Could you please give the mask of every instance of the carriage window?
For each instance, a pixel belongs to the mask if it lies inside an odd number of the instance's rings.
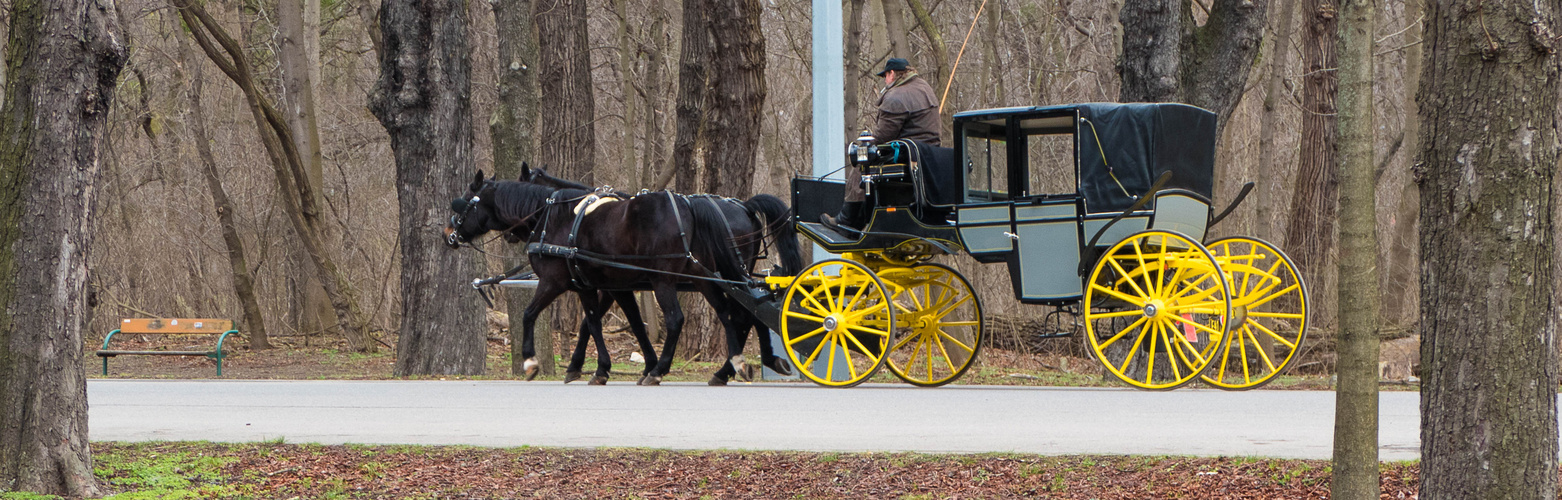
[[[1039,134],[1026,136],[1026,148],[1029,195],[1037,195],[1071,193],[1075,192],[1074,140],[1071,133],[1064,134]]]
[[[967,175],[967,201],[974,202],[995,201],[1008,199],[1007,188],[1007,143],[1001,130],[990,136],[979,130],[968,130],[965,138],[963,156],[966,164],[969,168]]]

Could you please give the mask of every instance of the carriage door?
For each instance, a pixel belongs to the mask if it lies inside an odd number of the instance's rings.
[[[1016,190],[1024,190],[1013,202],[1015,250],[1007,260],[1016,297],[1023,302],[1050,302],[1077,299],[1082,293],[1078,267],[1080,259],[1079,204],[1075,189],[1074,114],[1019,116],[1011,119],[1016,133],[1011,151],[1011,176]]]
[[[962,245],[973,258],[982,263],[1002,262],[1012,253],[1014,246],[1009,234],[1013,232],[1012,206],[1010,199],[1008,175],[1009,141],[1006,118],[998,118],[960,123],[956,144],[962,165],[967,167],[965,182],[966,193],[964,202],[956,207],[957,226]]]

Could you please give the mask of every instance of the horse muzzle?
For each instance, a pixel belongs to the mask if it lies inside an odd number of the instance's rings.
[[[452,227],[447,226],[444,230],[444,237],[446,245],[452,248],[459,248],[463,240],[458,232]]]

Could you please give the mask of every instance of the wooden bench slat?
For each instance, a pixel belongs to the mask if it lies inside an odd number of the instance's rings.
[[[119,328],[122,333],[143,334],[219,334],[233,329],[233,321],[221,319],[191,318],[130,318],[122,320]]]

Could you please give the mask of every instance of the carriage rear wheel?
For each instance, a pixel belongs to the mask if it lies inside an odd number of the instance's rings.
[[[1086,333],[1092,354],[1115,376],[1134,387],[1159,390],[1173,389],[1194,380],[1211,365],[1212,357],[1227,338],[1224,318],[1231,317],[1230,287],[1212,253],[1189,237],[1173,231],[1150,230],[1134,234],[1104,252],[1090,274],[1083,302]]]
[[[898,377],[911,384],[926,387],[940,386],[957,380],[973,365],[981,348],[982,336],[982,311],[979,299],[968,281],[954,269],[941,264],[925,264],[907,268],[880,269],[879,275],[891,289],[900,334],[888,359],[888,367]]]
[[[886,286],[871,270],[859,263],[847,260],[827,260],[813,264],[796,278],[785,294],[781,334],[788,356],[803,376],[820,385],[834,387],[853,387],[872,377],[884,363],[886,353],[893,342],[895,315]]]
[[[1230,339],[1213,360],[1213,365],[1201,378],[1208,384],[1227,390],[1244,390],[1259,387],[1273,380],[1291,365],[1300,351],[1307,324],[1307,288],[1295,265],[1287,255],[1267,242],[1248,237],[1229,237],[1212,242],[1208,247],[1227,276],[1232,288],[1233,320],[1229,327]]]

